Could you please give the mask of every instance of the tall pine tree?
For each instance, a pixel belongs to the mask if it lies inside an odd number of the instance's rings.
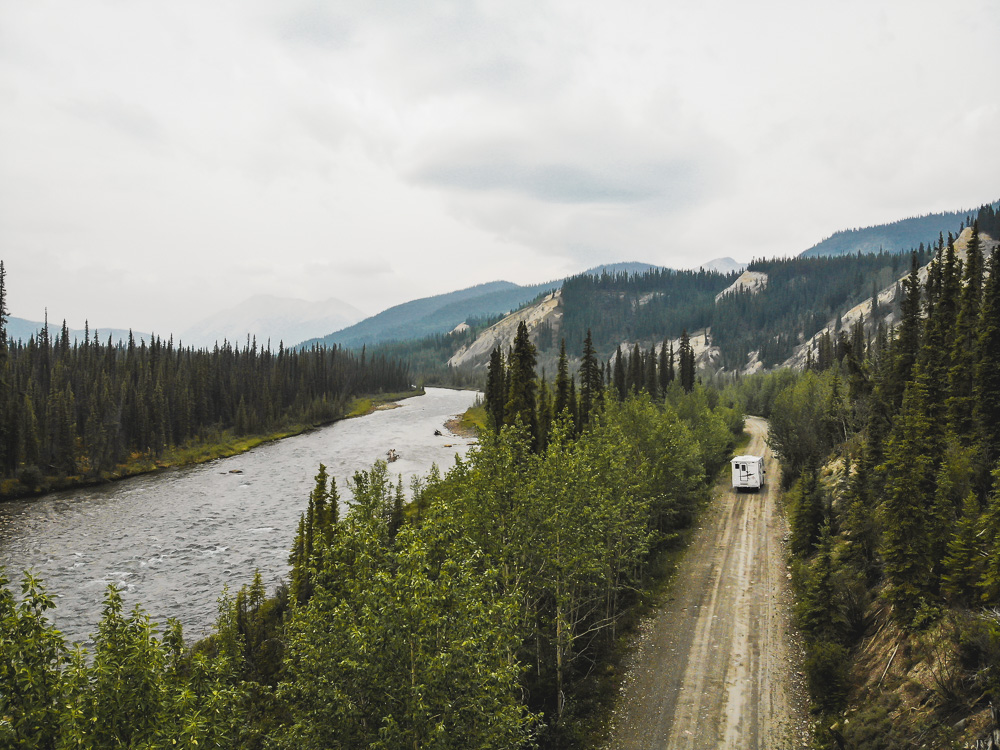
[[[679,349],[680,368],[680,382],[685,391],[689,392],[693,389],[695,380],[695,361],[694,352],[686,329],[684,329],[681,337]]]
[[[531,437],[533,445],[537,445],[538,431],[536,404],[536,381],[535,377],[536,357],[536,350],[530,339],[526,324],[523,320],[519,323],[510,358],[508,372],[507,400],[504,412],[504,420],[506,424],[515,424],[519,419]]]
[[[580,370],[579,419],[579,428],[581,429],[590,422],[594,410],[600,398],[603,387],[603,376],[602,367],[595,350],[590,329],[588,329],[584,344]]]

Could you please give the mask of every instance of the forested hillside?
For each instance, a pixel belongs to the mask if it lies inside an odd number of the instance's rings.
[[[151,467],[170,448],[217,442],[229,436],[269,433],[289,426],[325,422],[343,416],[348,399],[360,393],[400,392],[409,389],[409,374],[405,366],[381,356],[368,357],[338,348],[272,352],[248,340],[243,347],[228,344],[208,350],[175,347],[172,340],[105,342],[87,335],[75,341],[65,326],[53,336],[44,326],[39,337],[25,342],[9,341],[6,335],[5,274],[0,262],[0,498],[54,485],[115,476],[135,462]]]
[[[717,393],[673,379],[655,398],[637,382],[623,395],[605,387],[594,357],[579,388],[563,367],[553,389],[534,375],[535,349],[522,330],[510,360],[494,368],[489,424],[476,447],[444,475],[437,471],[414,483],[412,504],[404,508],[402,485],[392,485],[384,462],[353,475],[349,510],[342,512],[338,488],[321,466],[296,535],[290,542],[290,585],[268,599],[259,578],[221,602],[217,634],[188,652],[175,622],[161,635],[140,610],[124,613],[118,593],[110,589],[91,655],[70,651],[45,618],[52,601],[39,582],[26,575],[20,600],[0,584],[0,693],[0,741],[24,747],[170,747],[172,741],[222,748],[557,748],[579,746],[593,723],[619,634],[631,624],[664,555],[690,523],[714,473],[726,460],[743,423],[741,412],[719,402]]]
[[[748,264],[748,270],[767,273],[767,286],[759,292],[736,292],[723,296],[712,311],[712,338],[722,351],[723,361],[728,368],[737,368],[746,362],[750,352],[757,351],[764,367],[774,367],[789,357],[801,339],[808,339],[839,315],[893,283],[908,270],[907,257],[888,253],[824,258],[801,258],[756,260]],[[921,266],[930,258],[932,251],[929,246],[915,252]]]
[[[807,671],[826,747],[889,748],[969,746],[992,726],[988,706],[1000,704],[1000,434],[1000,249],[984,263],[976,227],[963,264],[950,244],[938,253],[921,288],[916,272],[906,278],[900,326],[890,343],[873,343],[863,332],[842,338],[826,367],[799,374],[778,373],[742,384],[746,409],[770,415],[772,444],[784,462],[796,586],[799,593],[798,618],[808,640]]]
[[[809,338],[838,316],[882,288],[889,286],[907,271],[907,259],[896,254],[879,253],[828,258],[785,258],[751,261],[746,270],[767,274],[767,284],[760,290],[733,291],[715,299],[737,276],[701,271],[653,271],[636,275],[579,276],[567,280],[562,288],[563,324],[558,336],[580,341],[588,328],[592,331],[594,345],[603,357],[610,357],[621,342],[637,343],[644,350],[666,339],[678,339],[686,329],[687,333],[710,327],[712,344],[721,350],[721,363],[731,371],[745,366],[751,352],[757,352],[765,367],[774,367],[788,358],[801,340]],[[931,247],[919,249],[916,256],[922,265],[931,257]]]
[[[625,273],[577,276],[567,279],[562,286],[563,328],[559,335],[569,341],[582,341],[588,330],[592,333],[594,343],[599,351],[608,353],[623,341],[637,342],[647,345],[660,342],[665,336],[675,337],[685,328],[690,331],[704,326],[712,317],[715,295],[727,287],[736,278],[736,274],[722,275],[714,272],[657,269],[638,274]]]
[[[978,210],[936,213],[864,228],[839,231],[803,252],[800,257],[835,256],[858,253],[905,253],[922,245],[933,245],[940,234],[959,233],[961,229],[978,219],[981,231],[992,236],[994,227],[988,223],[990,217],[983,214],[988,210],[993,215],[1000,203],[994,203]]]

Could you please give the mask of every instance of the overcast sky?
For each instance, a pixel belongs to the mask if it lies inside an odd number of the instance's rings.
[[[372,314],[399,302],[498,279],[531,284],[607,262],[635,260],[685,268],[722,255],[738,259],[798,253],[835,231],[1000,199],[1000,43],[1000,4],[994,0],[786,2],[732,0],[419,2],[184,1],[0,0],[0,257],[7,267],[8,307],[17,317],[67,319],[71,327],[118,326],[166,334],[260,292],[316,300],[336,297]]]

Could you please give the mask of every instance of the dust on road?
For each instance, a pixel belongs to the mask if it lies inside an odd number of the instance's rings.
[[[711,748],[773,750],[810,746],[804,687],[801,683],[801,650],[790,621],[792,598],[786,568],[783,540],[786,524],[777,507],[779,495],[779,468],[765,442],[767,427],[765,420],[751,417],[746,420],[751,439],[746,454],[765,456],[765,488],[758,493],[734,494],[728,480],[718,485],[673,581],[668,602],[644,624],[614,716],[610,750],[699,750]]]

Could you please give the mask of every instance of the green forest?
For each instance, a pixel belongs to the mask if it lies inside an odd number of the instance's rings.
[[[755,261],[772,281],[761,295],[714,296],[731,281],[717,274],[655,271],[569,280],[569,297],[604,313],[565,317],[562,334],[554,379],[538,373],[538,350],[523,322],[509,350],[494,349],[486,376],[479,443],[452,467],[435,468],[405,489],[379,461],[339,487],[320,464],[309,497],[287,498],[304,509],[288,551],[288,581],[270,593],[251,569],[239,591],[221,591],[215,630],[206,640],[186,642],[179,622],[154,623],[139,605],[128,611],[112,585],[88,649],[67,642],[49,619],[58,596],[31,573],[0,572],[0,748],[566,748],[592,745],[614,697],[621,648],[667,578],[716,476],[741,438],[745,413],[770,419],[770,444],[781,460],[796,622],[805,639],[805,667],[819,747],[865,749],[957,746],[979,735],[1000,693],[1000,247],[984,258],[977,222],[963,258],[949,237],[905,255]],[[269,351],[253,342],[199,351],[164,342],[71,341],[65,329],[21,344],[5,337],[5,275],[0,262],[0,485],[13,494],[67,481],[113,477],[127,461],[155,461],[173,448],[338,418],[355,395],[406,390],[416,349]],[[723,390],[699,381],[687,332],[703,314],[734,353],[771,341],[773,362],[795,342],[782,331],[819,329],[839,312],[907,271],[899,283],[893,330],[876,314],[820,340],[803,373],[785,370],[733,380]],[[654,328],[647,309],[680,327],[677,350]],[[624,352],[617,342],[623,326],[641,343]],[[582,352],[575,374],[566,347]],[[703,300],[686,310],[674,297]],[[434,351],[444,352],[452,342],[439,336]]]
[[[983,259],[976,226],[963,263],[951,243],[939,248],[923,284],[918,280],[916,255],[904,284],[901,323],[889,344],[861,330],[840,338],[827,362],[799,375],[786,371],[746,380],[739,387],[745,409],[769,416],[772,445],[783,461],[799,624],[807,639],[806,669],[824,748],[958,747],[988,720],[989,704],[1000,705],[1000,402],[1000,250]]]
[[[894,283],[907,269],[907,257],[893,252],[828,258],[780,258],[751,261],[746,270],[768,274],[767,286],[757,292],[737,291],[715,298],[736,279],[736,273],[725,276],[712,272],[655,270],[633,275],[580,276],[569,279],[563,285],[563,325],[561,334],[568,340],[582,340],[587,329],[591,330],[596,349],[609,357],[621,341],[637,342],[646,347],[710,326],[712,343],[722,350],[722,365],[732,371],[746,365],[750,352],[757,351],[764,366],[773,367],[787,359],[802,339],[811,337],[842,313]],[[930,259],[933,249],[930,244],[915,249],[921,266]]]
[[[340,490],[321,465],[291,548],[289,584],[268,598],[258,575],[236,594],[223,593],[215,635],[196,644],[185,644],[178,622],[160,629],[138,608],[124,613],[119,593],[110,587],[91,652],[67,645],[45,616],[54,601],[41,582],[25,574],[20,597],[0,586],[0,741],[27,748],[157,747],[312,748],[500,748],[577,746],[593,729],[593,707],[606,700],[617,640],[636,618],[670,551],[676,548],[743,428],[742,411],[695,383],[687,391],[676,379],[656,398],[637,384],[622,398],[606,385],[596,363],[579,390],[584,411],[567,396],[578,388],[564,370],[554,389],[534,375],[534,349],[524,330],[510,360],[492,374],[505,383],[502,409],[480,436],[480,444],[445,473],[435,470],[412,484],[410,504],[382,461],[352,477],[346,509],[342,510]]]
[[[0,498],[76,483],[112,478],[134,470],[154,468],[170,451],[211,448],[248,435],[264,435],[331,421],[345,415],[351,398],[363,394],[396,393],[410,390],[410,373],[405,364],[382,355],[367,356],[337,347],[270,351],[249,338],[243,347],[226,342],[210,350],[176,347],[171,339],[121,343],[95,339],[71,340],[64,321],[60,330],[51,335],[46,324],[39,337],[25,342],[9,341],[6,332],[6,275],[0,263]]]

